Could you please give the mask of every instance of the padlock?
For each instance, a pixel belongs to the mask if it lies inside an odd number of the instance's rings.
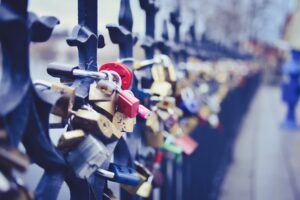
[[[170,113],[168,111],[159,109],[157,110],[156,111],[157,115],[161,120],[165,121],[170,117]]]
[[[75,149],[67,153],[67,161],[72,168],[75,173],[78,177],[83,179],[88,178],[108,159],[110,155],[108,150],[101,141],[96,139],[91,135],[90,134],[85,137],[85,138]]]
[[[90,85],[89,94],[89,101],[95,102],[100,101],[114,101],[115,99],[115,91],[105,91],[103,86],[101,89],[101,84],[99,87],[98,85],[95,81],[94,83]],[[100,80],[98,83],[101,82]]]
[[[177,155],[181,155],[183,151],[183,149],[176,145],[171,143],[164,143],[162,147],[162,150],[167,151],[173,153]]]
[[[67,152],[75,148],[80,142],[84,140],[85,136],[85,133],[81,130],[77,129],[79,130],[74,130],[65,132],[59,139],[57,147],[61,150],[65,152]]]
[[[50,113],[49,118],[49,128],[53,129],[58,128],[63,128],[65,127],[67,123],[66,122],[67,119],[64,119],[63,117],[55,115]]]
[[[103,136],[108,139],[112,138],[113,135],[119,139],[122,135],[121,131],[119,131],[109,119],[99,113],[87,110],[79,109],[75,114],[74,112],[74,116],[71,122],[72,122],[72,127],[75,129],[81,129],[89,133],[99,134]]]
[[[146,121],[146,126],[150,129],[151,129],[152,132],[156,133],[160,131],[160,123],[158,117],[156,113],[152,113]]]
[[[144,131],[146,142],[147,145],[152,147],[155,148],[161,148],[163,146],[164,142],[164,134],[163,136],[162,132],[154,132],[148,128],[147,127]]]
[[[161,82],[153,82],[153,83],[150,89],[151,93],[155,95],[163,96],[167,96],[172,94],[172,85],[169,83],[165,81]]]
[[[177,79],[176,75],[175,68],[169,56],[165,55],[159,55],[159,57],[161,60],[163,66],[167,68],[167,73],[165,73],[166,75],[166,80],[171,82],[175,82]]]
[[[116,105],[115,101],[97,101],[99,102],[94,102],[92,105],[95,110],[105,116],[111,119],[114,114],[115,114],[116,110]]]
[[[195,150],[198,146],[198,144],[193,138],[188,135],[184,135],[177,137],[175,141],[175,144],[181,148],[186,155],[191,155]]]
[[[75,88],[65,85],[61,83],[53,83],[46,81],[41,80],[37,80],[33,82],[35,86],[40,85],[44,86],[48,88],[49,88],[55,92],[60,94],[61,96],[55,103],[52,108],[51,110],[51,114],[58,116],[64,119],[68,118],[69,114],[72,109],[75,99]]]
[[[56,102],[53,107],[51,111],[51,113],[55,115],[60,116],[65,119],[69,116],[69,114],[72,109],[75,99],[75,88],[70,87],[60,83],[53,83],[51,88],[56,92],[58,92],[62,95]]]
[[[139,101],[130,91],[126,90],[122,91],[121,90],[118,96],[118,107],[121,111],[122,112],[126,115],[131,118],[133,118],[137,116],[139,111]]]
[[[153,65],[151,69],[152,77],[155,83],[156,82],[163,82],[167,81],[165,79],[166,75],[165,74],[164,67],[159,64],[154,64],[156,65]]]
[[[113,71],[117,72],[120,77],[121,77],[122,81],[122,89],[124,90],[128,90],[130,88],[132,80],[132,71],[126,65],[119,63],[105,63],[107,64],[103,64],[99,69],[99,71],[105,70],[109,71]]]
[[[156,152],[155,155],[152,171],[153,177],[153,186],[157,188],[159,188],[163,186],[164,182],[164,176],[161,170],[161,163],[163,155],[163,154],[160,150]]]
[[[136,160],[135,163],[136,170],[140,176],[141,180],[139,185],[135,187],[127,185],[122,184],[121,187],[128,192],[132,194],[135,194],[142,197],[146,198],[150,196],[152,190],[152,186],[153,176],[151,172],[140,163],[139,164]]]
[[[163,109],[170,109],[170,108],[172,109],[176,107],[176,101],[174,97],[172,97],[168,96],[168,97],[161,98],[163,99],[157,103],[156,104],[157,107]]]
[[[133,132],[135,123],[136,123],[136,118],[130,118],[126,115],[120,112],[116,112],[113,117],[113,119],[112,121],[116,128],[123,132]]]
[[[100,168],[97,170],[97,174],[106,178],[111,181],[116,182],[122,184],[133,186],[136,186],[140,184],[140,177],[136,171],[132,168],[126,167],[128,166],[123,166],[112,163],[109,167],[109,171]]]

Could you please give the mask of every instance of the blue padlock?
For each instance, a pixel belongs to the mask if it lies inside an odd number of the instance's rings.
[[[112,163],[109,167],[109,172],[108,170],[100,169],[97,170],[97,174],[106,178],[111,181],[116,182],[122,184],[133,186],[137,186],[139,185],[141,181],[140,177],[136,171],[132,168],[125,166],[123,166]]]

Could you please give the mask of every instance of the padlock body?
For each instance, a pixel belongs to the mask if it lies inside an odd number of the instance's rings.
[[[125,91],[121,91],[119,94],[118,102],[118,106],[121,111],[122,112],[129,117],[132,118],[136,117],[138,113],[139,109],[139,100],[131,94],[129,92]]]

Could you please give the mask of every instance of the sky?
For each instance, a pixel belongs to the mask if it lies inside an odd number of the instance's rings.
[[[225,40],[244,39],[248,37],[249,30],[252,29],[257,32],[260,39],[271,43],[277,41],[280,37],[281,29],[287,15],[295,6],[296,0],[208,0],[180,0],[180,6],[182,13],[183,26],[182,35],[183,36],[187,26],[192,20],[191,11],[195,11],[198,37],[205,31],[214,38],[220,40]],[[59,18],[61,23],[55,31],[66,30],[71,31],[74,26],[77,22],[77,1],[73,0],[29,0],[29,9],[39,15],[53,15]],[[99,31],[107,35],[108,33],[105,27],[106,24],[116,24],[118,21],[118,16],[120,0],[98,0],[98,27]],[[133,16],[133,32],[137,32],[142,37],[145,31],[145,13],[140,7],[138,0],[130,0]],[[176,6],[175,0],[157,0],[160,5],[161,9],[156,18],[156,38],[160,38],[163,19],[167,18],[168,12]],[[249,8],[254,2],[261,6],[255,12],[260,13],[255,19],[251,19],[249,12]],[[174,33],[171,25],[169,28],[171,39]],[[253,20],[253,26],[249,27],[249,20]],[[225,15],[229,13],[234,16]]]

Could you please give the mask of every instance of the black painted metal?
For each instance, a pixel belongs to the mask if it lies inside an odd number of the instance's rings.
[[[29,71],[29,45],[31,41],[42,42],[48,40],[54,27],[59,21],[54,17],[40,17],[27,11],[27,0],[2,0],[0,6],[0,36],[3,58],[3,74],[0,85],[0,128],[5,130],[9,136],[9,145],[16,146],[22,141],[31,160],[43,168],[45,172],[36,190],[36,199],[56,199],[62,183],[65,179],[71,191],[71,199],[102,199],[102,194],[106,183],[104,179],[94,176],[87,180],[80,180],[72,173],[66,163],[64,156],[57,150],[50,140],[48,126],[50,109],[59,96],[47,91],[36,90],[32,84]],[[199,147],[191,157],[183,157],[183,162],[165,164],[165,173],[170,173],[168,184],[162,190],[161,199],[217,199],[220,185],[229,162],[232,149],[232,144],[238,131],[241,120],[259,83],[260,74],[256,74],[246,80],[246,84],[237,88],[228,95],[222,104],[222,111],[219,116],[223,124],[222,128],[216,130],[206,126],[199,126],[192,135],[199,143]],[[252,55],[242,54],[237,50],[228,48],[203,36],[201,42],[197,42],[195,32],[195,23],[191,24],[189,32],[190,41],[180,41],[180,24],[181,26],[179,7],[171,14],[171,22],[175,28],[175,38],[172,44],[169,40],[167,25],[168,21],[163,22],[162,41],[155,41],[155,17],[158,10],[154,0],[140,0],[140,5],[146,13],[146,38],[142,43],[146,59],[153,58],[156,47],[161,53],[173,56],[176,65],[181,61],[186,62],[188,57],[196,55],[198,58],[214,60],[222,58],[245,59],[252,59]],[[71,35],[67,40],[68,46],[76,46],[78,50],[78,66],[84,70],[97,71],[97,49],[105,46],[103,35],[98,34],[97,10],[98,6],[98,0],[78,0],[78,24],[74,28]],[[119,45],[120,53],[119,58],[127,59],[124,63],[132,68],[133,47],[137,40],[136,35],[132,33],[133,20],[130,5],[130,0],[121,0],[119,18],[119,25],[107,25],[112,42]],[[136,156],[137,148],[140,144],[143,126],[140,122],[133,133],[129,136],[127,141],[121,139],[120,144],[115,143],[107,144],[108,149],[115,152],[116,160],[122,163],[131,165]],[[75,107],[79,107],[85,103],[91,79],[86,78],[74,80],[73,85],[76,89],[76,103]],[[122,199],[135,199],[138,198],[123,192]],[[182,172],[184,180],[169,179]],[[102,166],[107,169],[109,160]],[[136,86],[134,81],[132,90],[136,91]],[[173,168],[177,169],[172,174]]]

